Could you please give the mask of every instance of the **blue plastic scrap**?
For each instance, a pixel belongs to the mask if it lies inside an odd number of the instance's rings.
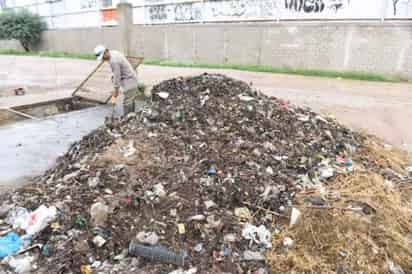
[[[21,243],[19,235],[13,232],[9,233],[4,237],[0,237],[0,258],[3,258],[13,254],[19,251]]]
[[[215,167],[210,167],[208,171],[208,174],[209,176],[213,176],[217,174],[217,171]]]

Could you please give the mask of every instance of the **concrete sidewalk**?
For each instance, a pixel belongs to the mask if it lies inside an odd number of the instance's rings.
[[[252,84],[258,89],[269,95],[285,99],[299,105],[308,106],[321,113],[334,115],[341,122],[353,128],[379,136],[388,142],[412,152],[412,131],[409,127],[412,116],[412,85],[404,83],[383,83],[322,78],[226,70],[181,68],[174,68],[142,65],[139,70],[139,80],[149,86],[172,77],[194,75],[206,72],[213,73],[222,73]],[[0,55],[0,96],[10,92],[10,88],[26,85],[32,94],[38,94],[48,90],[49,94],[66,92],[75,88],[96,65],[95,61],[49,58],[4,56]],[[2,101],[7,99],[0,97],[0,105]],[[18,97],[13,97],[17,100],[22,100]]]

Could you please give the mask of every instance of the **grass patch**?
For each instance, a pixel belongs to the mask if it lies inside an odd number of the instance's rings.
[[[400,76],[389,76],[367,72],[355,71],[338,71],[328,70],[310,69],[282,67],[275,67],[259,65],[220,64],[214,64],[191,62],[165,61],[163,60],[149,59],[144,61],[144,64],[151,65],[175,67],[201,68],[212,69],[232,69],[244,71],[261,72],[285,74],[309,76],[346,79],[383,82],[407,82],[408,80]],[[27,52],[14,50],[0,49],[0,54],[7,55],[32,56],[44,57],[61,58],[83,59],[88,60],[95,60],[95,56],[93,54],[85,53],[75,53],[51,51]]]
[[[297,75],[310,76],[332,78],[338,78],[369,81],[388,82],[405,82],[408,80],[400,76],[387,76],[373,73],[357,71],[338,71],[328,70],[310,69],[282,67],[281,68],[261,65],[249,65],[227,64],[217,64],[197,63],[183,62],[154,60],[145,60],[143,64],[153,65],[175,67],[207,68],[210,69],[232,69],[244,71],[261,72]]]
[[[302,215],[297,225],[284,231],[281,235],[275,236],[273,248],[269,256],[269,262],[273,273],[382,273],[388,273],[387,265],[390,260],[401,266],[405,273],[412,273],[412,253],[407,236],[412,228],[412,211],[410,207],[410,197],[407,201],[401,195],[406,191],[395,189],[389,191],[385,185],[385,180],[378,174],[371,172],[355,172],[354,174],[340,178],[335,183],[328,186],[327,193],[334,194],[339,194],[340,199],[333,201],[327,201],[333,206],[340,208],[346,208],[350,205],[362,205],[372,209],[370,215],[361,214],[347,211],[303,208],[304,198],[310,194],[298,194],[297,206],[302,205],[301,211]],[[295,245],[287,252],[282,253],[278,251],[285,235],[295,240]],[[337,269],[345,269],[345,271],[337,271]]]
[[[409,235],[412,230],[412,189],[409,184],[393,181],[393,184],[388,183],[382,175],[387,170],[393,170],[403,176],[407,176],[405,169],[410,160],[404,152],[397,149],[386,148],[374,138],[367,140],[353,156],[354,162],[370,167],[366,170],[362,167],[355,165],[355,170],[350,174],[337,176],[335,180],[321,188],[313,188],[296,194],[294,198],[294,206],[300,209],[302,214],[295,226],[289,228],[287,219],[280,233],[274,235],[273,247],[269,254],[269,261],[272,273],[363,273],[367,274],[388,273],[388,265],[390,261],[402,267],[404,273],[412,273],[412,254]],[[326,202],[330,209],[320,209],[308,208],[305,200],[309,197],[322,197]],[[287,252],[283,252],[282,241],[286,236],[291,238],[296,242]],[[363,208],[362,213],[343,210],[349,206]],[[281,226],[281,220],[277,220],[277,226]]]
[[[7,55],[28,56],[46,57],[57,58],[64,58],[77,59],[94,60],[96,59],[94,55],[93,54],[83,53],[73,53],[63,52],[47,51],[31,52],[27,52],[9,49],[0,49],[0,55]]]

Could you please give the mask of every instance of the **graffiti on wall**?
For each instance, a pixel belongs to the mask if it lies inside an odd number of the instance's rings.
[[[165,4],[159,3],[155,5],[148,6],[145,13],[147,18],[151,23],[182,22],[198,21],[221,20],[239,20],[251,18],[273,18],[279,11],[278,0],[228,0],[224,1],[212,1],[181,3]]]
[[[176,22],[234,20],[263,19],[272,19],[281,15],[284,11],[294,13],[318,14],[327,11],[331,11],[337,13],[349,6],[351,0],[229,0],[177,3],[163,3],[159,0],[154,0],[155,5],[151,0],[149,5],[146,9],[146,20],[150,23],[165,23]]]
[[[350,6],[350,0],[285,0],[285,9],[292,10],[292,11],[310,13],[321,13],[326,10],[331,10],[336,13],[342,9]]]
[[[350,0],[344,1],[346,0],[330,0],[329,3],[328,8],[336,12],[337,12],[345,7],[345,5],[349,6],[350,2]]]
[[[210,2],[209,9],[210,15],[216,18],[232,18],[230,17],[239,18],[259,18],[274,17],[278,8],[278,1],[274,0],[237,0],[232,1],[222,1]]]
[[[160,4],[149,6],[146,12],[146,18],[151,22],[157,23],[158,22],[174,22],[197,21],[202,19],[202,15],[201,6],[196,3],[177,3],[179,4],[169,5]]]
[[[399,10],[403,10],[407,9],[412,6],[412,1],[410,0],[391,0],[392,2],[393,14],[394,16],[398,15]]]
[[[399,0],[392,0],[393,8],[393,14],[396,15],[397,11],[397,5],[399,2]]]
[[[81,0],[80,4],[80,8],[83,9],[88,9],[97,7],[97,0]]]
[[[325,4],[323,0],[285,0],[285,8],[300,12],[301,11],[308,13],[315,12],[321,12],[325,9]]]
[[[223,2],[223,1],[218,4],[212,5],[210,5],[210,11],[212,12],[213,16],[218,17],[226,16],[233,17],[233,16],[238,17],[243,17],[246,12],[247,8],[247,4],[243,1],[231,1]]]
[[[141,10],[135,14],[141,14],[141,17],[135,18],[135,22],[145,24],[191,22],[241,21],[250,20],[317,19],[380,19],[384,12],[383,8],[387,8],[386,17],[391,18],[412,18],[412,0],[193,0],[189,1],[181,0],[140,0],[142,4],[136,8]]]
[[[161,21],[167,19],[167,17],[166,6],[162,5],[157,5],[159,6],[151,6],[149,7],[149,11],[150,21]]]
[[[202,14],[201,7],[195,3],[180,3],[182,4],[177,4],[174,8],[174,17],[175,21],[197,21],[202,19]]]

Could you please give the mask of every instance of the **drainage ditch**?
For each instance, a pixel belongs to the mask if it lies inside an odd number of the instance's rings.
[[[96,106],[98,105],[98,103],[81,98],[77,97],[72,98],[59,100],[54,101],[16,107],[8,109],[0,109],[0,126],[6,125],[29,119],[38,120],[55,115],[84,109]]]

